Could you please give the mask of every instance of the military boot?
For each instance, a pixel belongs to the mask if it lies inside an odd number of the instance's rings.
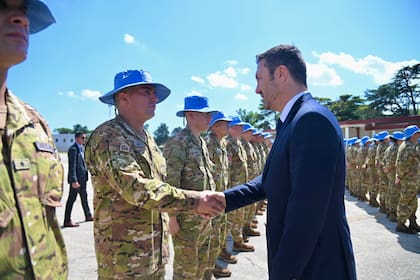
[[[249,224],[245,226],[244,226],[243,230],[243,234],[247,236],[260,236],[261,234],[258,230],[251,228],[251,225]]]
[[[231,254],[224,248],[218,258],[227,263],[232,264],[236,264],[237,262],[237,257]]]
[[[410,234],[416,234],[416,231],[413,229],[408,228],[404,223],[398,222],[397,221],[396,230],[398,232],[400,232]]]
[[[409,226],[408,228],[417,231],[415,232],[420,232],[420,227],[417,223],[416,220],[416,216],[413,217],[413,216],[409,218]]]
[[[255,249],[253,245],[245,243],[242,241],[240,242],[234,242],[233,247],[233,251],[242,252],[251,252],[255,251]]]
[[[371,206],[376,208],[380,206],[376,199],[375,198],[371,198],[369,202],[370,206]]]
[[[217,278],[224,277],[230,277],[232,273],[231,272],[228,268],[223,268],[217,265],[215,265],[215,267],[212,271],[215,277],[216,276]]]
[[[203,280],[216,280],[215,276],[213,274],[212,269],[207,269],[205,272],[205,274]]]
[[[389,215],[389,220],[392,222],[396,222],[396,216],[395,212],[390,212]]]

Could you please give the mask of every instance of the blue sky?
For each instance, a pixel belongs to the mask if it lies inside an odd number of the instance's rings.
[[[71,128],[78,123],[93,129],[101,123],[114,116],[113,110],[96,98],[113,89],[114,76],[118,72],[129,69],[143,69],[150,72],[154,81],[163,83],[171,89],[172,93],[164,102],[158,104],[155,117],[148,122],[150,132],[154,131],[160,123],[165,122],[171,132],[174,127],[184,126],[182,118],[175,117],[175,113],[183,107],[183,98],[196,93],[208,97],[211,106],[232,115],[240,108],[250,111],[258,111],[260,97],[255,92],[255,55],[279,44],[294,44],[300,49],[307,64],[309,89],[314,96],[335,99],[342,93],[363,96],[365,89],[376,89],[379,85],[389,82],[397,69],[420,62],[419,10],[420,0],[370,0],[314,1],[214,0],[210,1],[188,0],[158,0],[154,1],[132,0],[117,1],[101,0],[45,0],[58,22],[42,32],[31,36],[28,59],[9,71],[8,86],[14,93],[33,106],[48,120],[51,129],[63,127]]]

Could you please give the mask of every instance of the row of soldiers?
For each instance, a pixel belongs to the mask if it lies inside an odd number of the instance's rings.
[[[215,191],[223,191],[230,187],[247,182],[262,173],[264,165],[271,143],[271,134],[262,132],[243,121],[237,116],[229,117],[222,112],[211,109],[206,98],[199,96],[190,96],[185,98],[185,108],[176,114],[178,116],[187,118],[187,126],[164,144],[163,153],[167,163],[167,180],[170,184],[184,188],[195,188],[203,184],[203,173],[208,185],[214,184]],[[255,250],[254,246],[248,243],[250,236],[260,236],[257,226],[256,215],[262,215],[266,205],[264,201],[258,204],[248,206],[216,217],[208,222],[212,224],[207,226],[203,220],[196,216],[175,215],[170,218],[169,226],[174,246],[174,279],[183,278],[193,279],[202,277],[197,275],[198,271],[205,270],[204,279],[213,279],[213,277],[231,277],[231,271],[227,268],[220,267],[215,260],[219,259],[229,264],[237,264],[237,259],[227,247],[227,238],[230,233],[233,240],[233,252],[251,252]],[[190,112],[211,114],[211,119],[207,127],[203,126],[203,130],[208,130],[204,137],[199,137],[201,144],[196,146],[196,139],[190,136],[197,124]],[[200,168],[211,172],[190,172],[200,157]],[[180,170],[191,173],[186,176],[179,175]],[[208,263],[202,261],[203,256],[208,256]],[[189,163],[188,154],[194,154],[198,155],[191,158]],[[201,145],[200,149],[193,148]],[[176,230],[170,229],[175,226]]]
[[[360,139],[356,137],[345,139],[346,146],[347,186],[351,195],[356,196],[359,200],[366,201],[373,207],[379,207],[380,213],[386,213],[389,220],[396,223],[396,231],[405,233],[414,234],[420,232],[420,228],[416,221],[415,215],[418,205],[417,195],[419,191],[420,179],[420,129],[415,125],[409,125],[402,131],[396,131],[392,133],[385,131],[380,132],[372,137],[365,136]],[[408,227],[406,224],[408,219]]]

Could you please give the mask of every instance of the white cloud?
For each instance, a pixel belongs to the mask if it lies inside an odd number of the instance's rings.
[[[207,79],[212,87],[232,88],[236,88],[238,86],[238,82],[225,74],[224,74],[219,71],[216,72],[208,75],[207,74]]]
[[[343,68],[351,71],[357,74],[360,74],[372,77],[375,83],[379,85],[387,83],[391,81],[397,71],[405,66],[409,65],[413,65],[420,62],[413,59],[404,61],[394,62],[390,62],[383,59],[379,57],[372,55],[367,55],[366,57],[357,59],[350,55],[342,52],[338,54],[330,52],[322,53],[320,54],[313,51],[313,55],[319,59],[319,64],[330,65],[337,65]]]
[[[226,63],[230,65],[237,65],[238,63],[238,61],[236,60],[227,60]]]
[[[87,89],[83,89],[81,92],[81,96],[85,98],[90,99],[97,100],[101,95],[100,91]]]
[[[307,69],[308,83],[313,85],[322,86],[338,86],[343,84],[343,82],[339,75],[336,73],[335,69],[331,68],[324,64],[313,64],[307,63]]]
[[[134,36],[131,35],[127,33],[125,34],[124,35],[124,42],[128,44],[132,44],[135,43],[135,39]]]
[[[226,68],[223,72],[228,76],[232,78],[235,78],[237,76],[236,71],[233,67],[229,66],[231,67]]]
[[[237,93],[234,98],[237,100],[245,101],[248,100],[248,97],[245,95],[241,93]]]
[[[242,68],[238,70],[241,72],[240,73],[244,75],[248,74],[250,71],[250,69],[248,68]]]
[[[251,90],[251,86],[245,84],[241,84],[240,87],[241,90],[246,91],[250,91]]]
[[[205,82],[205,80],[197,76],[191,76],[191,80],[200,84],[204,84]]]
[[[96,101],[98,97],[102,95],[100,92],[101,91],[87,89],[83,89],[80,94],[78,94],[71,90],[72,91],[62,92],[58,92],[58,95],[80,100],[91,99]]]

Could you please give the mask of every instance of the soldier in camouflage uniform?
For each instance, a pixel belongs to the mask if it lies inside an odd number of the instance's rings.
[[[373,207],[378,207],[379,205],[377,201],[377,197],[379,188],[379,182],[378,173],[377,169],[375,165],[376,157],[377,143],[376,145],[377,139],[375,138],[370,138],[372,139],[371,143],[368,147],[365,162],[362,168],[366,168],[366,176],[367,188],[369,195],[369,204]]]
[[[405,141],[399,146],[396,163],[396,184],[399,184],[401,189],[399,202],[397,208],[397,223],[396,230],[400,232],[415,234],[416,232],[420,232],[420,228],[416,221],[416,217],[415,215],[418,205],[417,199],[418,187],[416,184],[416,176],[418,175],[419,157],[415,150],[415,146],[420,136],[420,130],[415,124],[404,129]],[[409,222],[409,226],[408,227],[404,224],[408,218]]]
[[[226,116],[221,112],[216,113],[218,114],[214,114],[210,124],[210,130],[205,139],[206,139],[210,160],[214,163],[213,176],[216,187],[216,191],[223,191],[227,189],[229,185],[229,173],[228,160],[226,148],[226,140],[225,138],[228,134],[227,124],[232,120]],[[227,268],[222,268],[216,264],[216,258],[221,255],[221,259],[230,263],[236,263],[237,259],[227,251],[226,247],[227,227],[228,227],[226,214],[222,214],[212,219],[212,228],[210,244],[209,261],[210,266],[216,267],[212,271],[216,277],[227,277],[231,276],[231,271]]]
[[[400,131],[396,131],[386,137],[389,139],[390,143],[388,147],[385,151],[383,159],[383,164],[382,171],[387,175],[388,181],[388,186],[386,196],[387,201],[386,203],[389,214],[388,219],[393,222],[396,222],[396,215],[397,207],[400,196],[400,191],[399,184],[397,185],[395,184],[396,170],[395,164],[396,162],[398,150],[399,145],[403,142],[404,138],[404,134]]]
[[[156,104],[164,100],[171,91],[162,84],[153,83],[149,73],[142,70],[127,70],[116,75],[114,89],[100,97],[101,102],[117,107],[118,114],[114,119],[107,121],[95,129],[88,141],[85,151],[85,159],[92,178],[94,193],[94,237],[99,279],[164,279],[165,272],[164,266],[168,258],[168,215],[162,211],[168,212],[203,213],[207,211],[202,208],[206,194],[178,189],[164,182],[166,175],[166,163],[152,136],[144,128],[144,123],[154,116]],[[214,215],[224,208],[218,208],[216,202]]]
[[[207,130],[214,110],[209,107],[207,98],[199,96],[189,96],[184,99],[184,110],[178,111],[177,116],[186,118],[187,124],[185,128],[180,131],[165,143],[164,150],[164,156],[167,161],[167,182],[173,185],[184,189],[201,191],[206,190],[215,190],[215,183],[212,176],[213,164],[209,158],[209,154],[205,140],[199,135]],[[214,269],[214,262],[210,267],[209,262],[209,256],[211,225],[211,221],[198,216],[185,213],[174,215],[170,213],[170,227],[173,238],[174,251],[175,253],[173,264],[173,279],[184,280],[188,280],[203,279],[206,269]]]
[[[68,268],[65,246],[55,214],[55,208],[61,205],[63,181],[63,168],[48,125],[38,112],[14,95],[6,86],[6,79],[9,69],[26,59],[29,35],[42,30],[54,22],[54,18],[46,5],[38,0],[18,1],[1,1],[0,14],[0,80],[0,147],[1,151],[0,156],[0,279],[67,279]],[[4,35],[11,31],[18,33],[24,40]]]
[[[366,195],[368,188],[368,182],[367,171],[365,163],[368,151],[368,146],[372,141],[369,136],[364,136],[361,140],[359,149],[357,153],[357,167],[356,167],[359,173],[358,184],[356,187],[356,196],[360,199],[358,200],[367,201]]]
[[[349,144],[349,147],[346,158],[347,164],[347,175],[346,175],[349,179],[348,178],[349,190],[351,195],[355,195],[355,190],[357,177],[358,175],[356,171],[357,159],[357,152],[358,148],[357,143],[358,137],[354,137],[349,140],[348,146]]]
[[[379,193],[380,211],[382,213],[387,213],[389,218],[389,208],[386,202],[388,200],[386,196],[388,188],[388,180],[387,175],[383,172],[384,160],[384,155],[385,151],[389,143],[389,139],[386,137],[390,134],[386,131],[383,131],[378,133],[377,137],[378,141],[375,160],[375,165],[377,169],[378,177],[378,189]]]
[[[247,182],[248,180],[247,158],[246,153],[241,143],[240,139],[242,132],[242,127],[245,123],[241,121],[239,117],[232,117],[232,121],[228,124],[229,130],[229,135],[227,138],[227,150],[229,162],[230,177],[229,181],[230,187]],[[228,213],[228,222],[231,223],[231,233],[234,241],[233,248],[234,251],[245,252],[250,252],[255,250],[254,246],[245,243],[243,237],[242,230],[244,222],[244,207]]]
[[[260,174],[259,169],[259,164],[257,155],[255,150],[251,142],[252,135],[253,131],[253,127],[247,123],[241,128],[243,129],[241,137],[241,143],[247,155],[247,159],[248,177],[249,179],[253,179]],[[252,227],[253,221],[255,217],[257,207],[257,203],[253,203],[244,207],[244,217],[243,236],[261,236],[260,232]]]

